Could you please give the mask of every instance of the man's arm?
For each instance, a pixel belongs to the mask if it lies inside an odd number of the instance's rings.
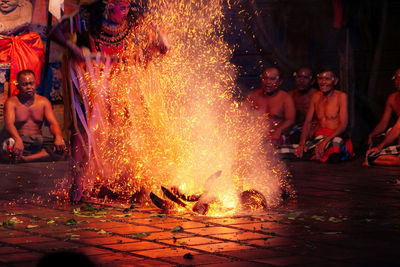
[[[316,153],[317,159],[318,159],[323,156],[326,147],[330,140],[337,136],[338,136],[344,132],[347,126],[348,122],[348,109],[347,98],[347,94],[341,92],[339,96],[339,126],[317,146],[315,151]]]
[[[15,97],[13,97],[6,100],[5,105],[5,125],[6,129],[11,136],[15,141],[15,143],[13,149],[13,153],[18,157],[22,156],[22,155],[24,148],[23,142],[20,135],[19,134],[17,129],[15,126]]]
[[[380,121],[371,133],[369,134],[368,139],[368,144],[370,148],[372,145],[372,140],[373,136],[374,136],[381,133],[387,128],[392,112],[392,103],[393,99],[392,96],[394,95],[390,95],[387,100],[386,103],[384,112]]]
[[[386,136],[382,142],[382,143],[377,146],[373,148],[368,150],[366,154],[368,156],[372,156],[378,153],[386,146],[394,141],[400,134],[400,117],[399,117],[396,123]]]
[[[307,113],[305,121],[304,121],[301,134],[299,144],[295,151],[295,155],[300,158],[303,156],[303,152],[304,152],[306,148],[304,146],[310,131],[311,125],[315,110],[315,105],[318,98],[318,92],[314,93],[311,99],[309,107]]]
[[[82,50],[74,43],[68,39],[67,34],[70,30],[70,25],[69,20],[74,19],[72,18],[67,18],[57,24],[50,32],[49,37],[58,44],[70,50],[76,59],[80,60],[84,60],[84,58]]]
[[[285,98],[283,108],[284,106],[284,121],[275,129],[275,133],[279,136],[277,137],[280,138],[280,135],[291,126],[292,126],[295,120],[295,115],[296,113],[293,99],[288,93]]]
[[[50,128],[49,126],[51,132],[54,136],[54,140],[55,150],[57,150],[57,152],[61,152],[65,150],[65,144],[64,140],[62,136],[61,129],[59,125],[54,112],[49,101],[47,99],[43,98],[44,106],[44,112],[45,118],[48,122],[50,126]]]

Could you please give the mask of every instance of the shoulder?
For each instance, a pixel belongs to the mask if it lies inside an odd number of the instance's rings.
[[[335,94],[341,99],[347,99],[347,93],[337,90],[335,90]]]
[[[285,98],[290,97],[292,96],[287,92],[283,90],[279,90],[279,93],[281,97],[287,97]]]
[[[292,95],[288,92],[282,90],[281,89],[279,93],[281,98],[286,101],[293,101],[293,99]]]
[[[396,98],[400,97],[400,93],[396,91],[396,92],[390,94],[387,99],[387,102],[393,104],[396,99]]]
[[[312,94],[312,98],[310,99],[314,100],[317,100],[321,98],[322,97],[322,93],[321,92],[317,90],[318,91],[316,91]]]
[[[45,97],[40,95],[35,95],[35,99],[39,104],[46,105],[51,105],[49,100]]]
[[[5,101],[5,105],[7,106],[14,105],[19,102],[19,100],[17,96],[12,96],[6,99],[8,100]]]
[[[258,89],[250,91],[247,95],[247,98],[256,98],[261,96],[262,94],[262,89]]]
[[[292,96],[293,98],[297,93],[297,89],[293,89],[289,91],[288,90],[288,94]]]

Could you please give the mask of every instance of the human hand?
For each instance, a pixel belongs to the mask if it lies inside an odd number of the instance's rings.
[[[303,145],[299,144],[298,147],[295,148],[294,152],[295,156],[299,157],[297,158],[302,158],[303,154],[306,150],[306,147]]]
[[[58,153],[62,153],[66,150],[66,146],[64,141],[62,137],[59,137],[55,138],[54,142],[54,146],[53,151],[56,151]]]
[[[268,136],[271,141],[275,144],[279,144],[280,142],[281,135],[281,131],[277,130],[271,130],[270,132],[269,130]]]
[[[23,155],[24,147],[23,141],[20,139],[16,139],[13,148],[12,152],[14,156],[18,159]]]
[[[79,61],[84,61],[84,54],[81,48],[80,48],[74,43],[68,40],[66,43],[66,45],[70,50],[74,58]]]
[[[366,157],[373,156],[379,153],[382,149],[382,147],[381,149],[378,145],[377,147],[374,147],[370,149],[366,152]]]
[[[318,144],[316,148],[315,149],[315,153],[316,159],[318,159],[322,158],[325,152],[325,149],[327,145],[327,143],[326,139],[324,140]]]

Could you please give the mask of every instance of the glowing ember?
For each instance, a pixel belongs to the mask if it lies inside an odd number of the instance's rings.
[[[279,179],[288,175],[279,162],[273,159],[273,149],[266,145],[263,136],[267,129],[267,120],[263,117],[251,117],[232,96],[237,89],[235,84],[236,68],[230,61],[232,50],[223,39],[224,31],[222,5],[220,1],[177,0],[151,1],[147,3],[150,12],[132,38],[139,41],[130,43],[126,54],[118,56],[125,59],[115,64],[87,62],[89,67],[79,80],[86,103],[90,132],[93,139],[88,141],[93,149],[86,176],[86,190],[97,194],[104,186],[125,200],[141,189],[161,196],[161,186],[168,188],[174,187],[184,195],[202,195],[198,201],[189,205],[207,206],[207,215],[224,215],[235,212],[239,202],[239,194],[245,190],[256,189],[265,197],[269,207],[278,204],[281,192]],[[151,60],[145,52],[156,27],[167,32],[171,48],[166,55],[153,55]]]

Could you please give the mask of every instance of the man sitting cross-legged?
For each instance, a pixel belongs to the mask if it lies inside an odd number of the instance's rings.
[[[393,114],[398,117],[400,114],[400,67],[396,72],[392,79],[394,80],[395,88],[396,86],[396,91],[388,96],[386,103],[384,112],[380,121],[374,129],[368,136],[368,145],[369,149],[377,145],[382,142],[386,134],[389,130],[385,133],[392,115]],[[400,144],[399,140],[393,140],[394,145],[396,144]]]
[[[295,106],[292,97],[286,92],[280,89],[283,80],[281,79],[279,70],[275,67],[270,67],[265,69],[261,76],[261,80],[262,88],[249,93],[245,102],[246,105],[253,115],[260,115],[267,114],[271,125],[269,132],[266,134],[272,143],[279,146],[285,143],[286,138],[285,134],[289,133],[290,128],[293,124],[295,119]]]
[[[3,158],[10,159],[16,162],[27,162],[53,160],[59,160],[64,157],[66,146],[61,134],[61,129],[58,123],[50,103],[46,98],[36,94],[36,88],[35,84],[36,78],[32,70],[23,70],[18,73],[17,78],[19,94],[8,98],[5,104],[5,126],[6,134],[9,138],[4,141],[1,149]],[[42,136],[41,130],[44,119],[48,121],[52,133],[55,137]]]
[[[295,123],[291,130],[289,134],[291,144],[298,143],[300,138],[301,133],[303,124],[310,104],[311,99],[314,93],[317,92],[317,89],[313,88],[313,77],[312,70],[307,67],[301,67],[294,73],[295,87],[294,89],[288,92],[293,98],[296,111],[296,118]],[[314,134],[315,128],[315,123],[313,123],[310,135]]]
[[[368,150],[366,154],[367,161],[366,164],[393,166],[400,166],[400,145],[396,145],[388,146],[390,144],[399,137],[400,133],[400,116],[396,123],[393,127],[388,133],[382,142],[378,145]]]
[[[331,161],[336,162],[345,160],[353,156],[352,144],[349,138],[344,134],[348,121],[347,94],[334,89],[338,82],[338,78],[332,69],[323,69],[317,76],[317,80],[320,90],[313,94],[310,104],[303,127],[299,144],[289,147],[280,149],[280,153],[293,153],[300,158],[310,158],[322,162]],[[314,114],[316,115],[318,125],[314,135],[314,139],[307,142],[312,121]]]

